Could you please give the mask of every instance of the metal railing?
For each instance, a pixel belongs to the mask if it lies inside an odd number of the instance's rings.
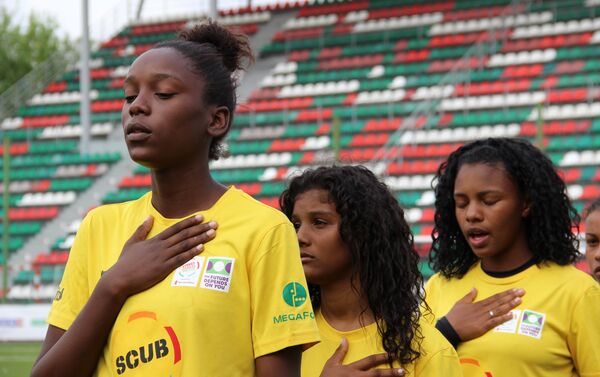
[[[70,68],[74,67],[79,58],[79,53],[76,48],[71,51],[63,52],[57,52],[45,61],[38,65],[0,95],[0,120],[6,118],[14,116],[19,108],[27,103],[25,102],[42,91],[47,85],[56,80]]]
[[[519,9],[529,8],[530,3],[517,0],[513,0],[501,13],[492,17],[503,19],[502,25],[497,28],[487,30],[488,34],[480,37],[452,67],[436,85],[440,87],[462,83],[467,84],[467,91],[464,96],[468,96],[468,87],[470,83],[470,72],[473,68],[462,71],[468,64],[468,60],[474,57],[479,58],[479,65],[476,69],[485,69],[483,56],[496,53],[502,46],[497,40],[505,40],[508,31],[512,26],[505,23],[507,17],[519,14]],[[409,130],[416,129],[417,119],[431,119],[438,111],[438,106],[443,98],[429,98],[419,103],[414,111],[402,120],[401,126],[390,136],[387,143],[378,149],[373,158],[367,165],[375,170],[382,177],[387,175],[387,168],[391,162],[403,162],[403,155],[397,152],[402,135]]]

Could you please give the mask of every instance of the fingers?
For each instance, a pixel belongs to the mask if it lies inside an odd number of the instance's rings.
[[[405,371],[401,368],[395,369],[390,368],[388,369],[374,369],[367,372],[363,374],[360,376],[364,375],[366,377],[390,377],[403,376],[405,375]]]
[[[485,326],[488,330],[514,318],[511,310],[518,306],[521,302],[521,296],[525,293],[523,289],[519,289],[515,288],[499,293],[481,301],[482,306],[482,310],[486,312],[489,317],[485,322]]]
[[[195,215],[182,220],[166,229],[157,235],[156,238],[160,240],[166,240],[185,229],[200,223],[205,219],[202,215]]]
[[[217,223],[213,221],[210,222],[198,224],[185,228],[181,230],[165,240],[164,239],[166,247],[175,247],[180,243],[178,251],[184,251],[198,244],[207,242],[213,238],[216,234],[215,230],[217,227]],[[186,244],[186,240],[189,242]]]
[[[166,261],[165,265],[168,271],[171,271],[183,265],[189,261],[195,256],[199,254],[205,247],[201,244],[192,248],[180,253],[176,254]]]
[[[508,312],[510,313],[499,315],[490,319],[486,324],[487,328],[487,330],[489,330],[496,327],[501,324],[510,320],[514,318],[512,312]]]
[[[514,299],[519,298],[525,294],[525,292],[523,289],[513,288],[491,296],[479,302],[478,304],[483,307],[487,310],[494,310],[498,307],[505,304],[512,302]]]
[[[348,365],[354,369],[366,371],[388,362],[388,355],[384,353],[380,354],[376,354],[368,356],[362,359],[356,361]]]
[[[459,299],[459,302],[470,303],[472,303],[476,297],[477,295],[477,290],[476,288],[472,288],[460,301]]]
[[[136,241],[144,241],[152,228],[153,222],[153,217],[149,215],[144,221],[134,232],[130,238],[127,242]]]
[[[332,355],[325,364],[329,365],[341,365],[348,351],[349,346],[346,338],[342,338],[340,344]]]
[[[509,312],[516,307],[521,303],[521,299],[520,297],[516,297],[507,301],[503,299],[503,302],[498,302],[495,307],[496,308],[492,309],[494,316],[500,316],[505,314]]]

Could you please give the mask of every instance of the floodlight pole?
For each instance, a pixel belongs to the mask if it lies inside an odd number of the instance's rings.
[[[136,21],[138,21],[140,20],[142,9],[143,11],[144,0],[140,0],[139,4],[138,2],[138,7],[136,12],[136,16],[135,17]]]
[[[80,154],[88,154],[90,151],[90,133],[91,125],[90,102],[90,82],[89,59],[90,55],[89,38],[88,5],[88,0],[82,0],[82,26],[81,49],[80,72],[80,125],[81,129],[80,148]]]
[[[211,19],[216,20],[217,20],[218,16],[217,7],[217,0],[209,0],[209,6],[208,15]]]
[[[8,272],[9,242],[10,241],[9,234],[9,229],[10,223],[9,219],[10,197],[10,192],[9,188],[10,184],[10,138],[4,133],[3,142],[3,218],[3,233],[2,240],[3,270],[2,288],[3,292],[2,301],[7,302],[8,284]]]

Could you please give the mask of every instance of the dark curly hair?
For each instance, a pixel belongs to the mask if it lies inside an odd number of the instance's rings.
[[[435,193],[435,224],[432,234],[433,241],[430,254],[430,266],[447,278],[462,277],[478,259],[471,249],[461,231],[455,215],[454,186],[459,169],[464,164],[482,163],[487,164],[501,164],[517,186],[519,190],[531,203],[530,213],[524,220],[528,245],[538,264],[549,261],[562,265],[571,264],[579,258],[577,232],[573,232],[573,228],[578,229],[580,219],[567,194],[565,184],[556,171],[550,159],[530,143],[523,140],[504,138],[491,138],[472,142],[461,147],[449,155],[448,159],[439,166],[433,182]]]
[[[589,203],[585,208],[583,217],[586,218],[593,212],[594,212],[600,209],[600,198],[596,198],[596,199]]]
[[[413,236],[404,218],[404,212],[385,184],[379,181],[371,171],[362,166],[331,166],[308,170],[291,180],[287,189],[281,194],[279,202],[284,213],[291,218],[297,196],[311,189],[322,189],[327,191],[341,219],[340,228],[340,236],[350,251],[353,269],[353,279],[359,279],[361,290],[359,294],[364,295],[375,318],[384,349],[388,353],[390,365],[395,359],[403,364],[412,362],[420,356],[420,345],[422,337],[419,325],[419,306],[423,298],[422,287],[422,277],[418,268],[419,257],[414,248]],[[320,306],[320,286],[309,284],[311,300],[315,309]]]
[[[237,80],[235,73],[254,60],[248,39],[244,34],[236,33],[213,21],[209,20],[207,22],[181,32],[177,39],[160,42],[152,48],[173,48],[190,61],[192,67],[195,72],[204,82],[204,102],[218,106],[224,106],[228,108],[230,116],[227,132],[223,135],[212,140],[209,150],[209,158],[216,160],[226,154],[221,142],[228,132],[233,121],[233,117],[237,99],[236,94]]]

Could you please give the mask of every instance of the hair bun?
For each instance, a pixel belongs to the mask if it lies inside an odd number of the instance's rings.
[[[190,29],[182,31],[179,35],[179,38],[188,41],[202,44],[206,43],[214,46],[217,51],[222,57],[224,66],[232,73],[238,70],[243,69],[254,60],[247,36],[240,33],[236,33],[214,21],[210,19],[207,22],[197,25]]]

